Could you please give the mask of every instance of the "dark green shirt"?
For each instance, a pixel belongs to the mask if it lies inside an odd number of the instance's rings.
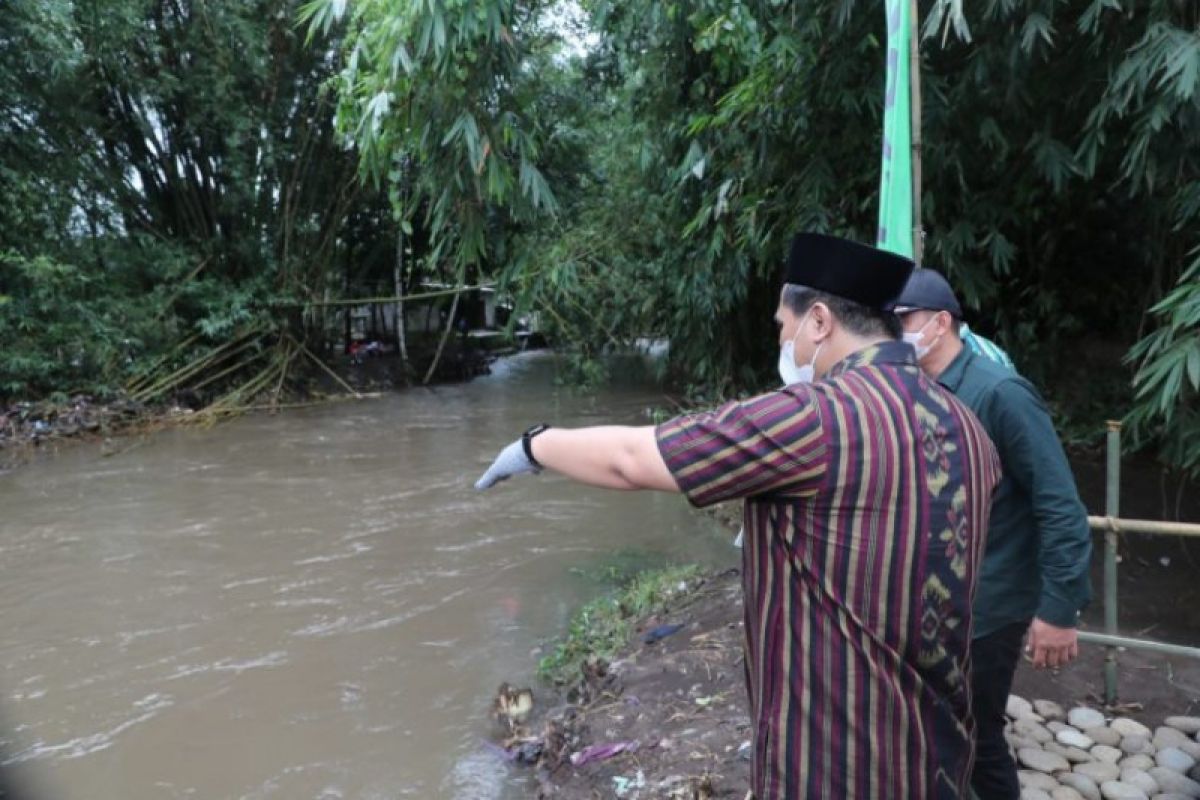
[[[1074,627],[1077,614],[1091,599],[1089,572],[1091,537],[1085,508],[1079,497],[1074,478],[1044,402],[1032,384],[1012,370],[980,356],[965,347],[938,378],[938,382],[959,397],[977,415],[998,451],[1004,476],[994,496],[985,553],[974,606],[974,634],[976,638],[1035,616],[1058,627]]]

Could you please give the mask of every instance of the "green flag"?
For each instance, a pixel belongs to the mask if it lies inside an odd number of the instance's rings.
[[[888,32],[887,45],[886,79],[877,247],[913,258],[913,216],[911,122],[911,82],[909,52],[912,33],[909,0],[885,0]]]

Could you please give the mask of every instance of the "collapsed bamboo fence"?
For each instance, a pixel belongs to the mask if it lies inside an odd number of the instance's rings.
[[[361,399],[367,396],[350,385],[304,343],[288,332],[271,330],[263,326],[252,326],[236,333],[222,344],[210,348],[177,367],[170,360],[200,339],[198,335],[191,337],[131,379],[124,388],[127,396],[137,403],[154,403],[185,392],[195,392],[229,381],[229,385],[186,419],[191,422],[211,422],[218,418],[256,410],[275,410],[315,405],[315,402],[283,403],[289,379],[295,379],[299,364],[308,362],[333,380],[346,394],[345,399]]]

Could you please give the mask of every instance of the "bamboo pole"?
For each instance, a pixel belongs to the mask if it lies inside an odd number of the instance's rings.
[[[911,0],[910,51],[910,80],[911,88],[910,103],[911,152],[913,248],[913,258],[917,268],[923,264],[923,236],[921,206],[921,185],[922,109],[919,49],[919,11],[918,0]]]
[[[557,311],[548,301],[542,301],[540,306],[552,315],[562,328],[564,332],[571,330],[573,326],[570,325]]]
[[[198,383],[191,386],[191,390],[197,390],[247,366],[260,358],[269,351],[261,350],[247,358],[232,365],[216,373],[205,378]]]
[[[620,349],[621,343],[610,328],[606,326],[593,314],[588,310],[571,294],[566,294],[567,300],[579,311],[591,320],[595,325],[603,330],[607,336],[610,343]]]
[[[187,286],[206,266],[212,257],[206,257],[200,262],[198,266],[181,281],[178,287],[161,307],[155,318],[157,320],[161,320],[167,313],[175,302],[183,292]]]
[[[188,364],[147,387],[136,392],[130,398],[136,401],[144,402],[149,400],[179,386],[187,380],[209,368],[241,352],[253,344],[253,340],[234,340]],[[227,349],[229,345],[241,341],[239,346],[231,350]]]
[[[453,289],[439,290],[422,294],[405,296],[371,297],[321,301],[294,301],[273,303],[272,307],[283,308],[303,308],[329,306],[349,306],[379,303],[394,303],[402,301],[409,304],[414,301],[431,299],[470,292],[470,291],[495,288],[492,286],[476,285],[474,286],[462,286]]]
[[[186,338],[163,355],[157,358],[140,372],[131,377],[125,387],[126,394],[131,394],[152,379],[154,372],[172,357],[196,341],[202,335],[198,332]]]
[[[239,337],[236,337],[199,358],[154,383],[148,387],[135,392],[130,398],[136,401],[144,402],[176,386],[206,368],[242,351],[254,343],[253,335],[261,333],[261,329],[253,329]],[[229,349],[240,342],[237,348]]]
[[[1088,516],[1088,522],[1092,530],[1106,532],[1165,535],[1200,538],[1200,524],[1196,523],[1162,521],[1156,520],[1122,519],[1105,516]]]
[[[461,297],[461,292],[454,294],[445,329],[443,332],[433,359],[422,381],[422,385],[428,385],[439,363],[446,343],[453,328],[454,324],[456,311]]]
[[[1115,638],[1118,634],[1117,589],[1117,534],[1115,530],[1105,532],[1104,579],[1104,609],[1105,635]],[[1119,505],[1121,421],[1108,421],[1107,426],[1106,505],[1106,516],[1114,519],[1119,517]],[[1117,648],[1110,644],[1106,649],[1104,672],[1106,705],[1112,706],[1116,703],[1118,691],[1117,684]]]
[[[305,345],[289,335],[288,337],[294,344],[300,348],[301,352],[314,362],[340,385],[357,398],[363,397],[360,393],[339,376],[308,348]]]
[[[272,396],[271,407],[273,411],[281,407],[279,402],[281,395],[282,389],[288,373],[292,359],[296,351],[290,344],[285,343],[286,348],[282,367],[280,371],[279,379]]]
[[[1080,641],[1105,646],[1106,651],[1114,651],[1118,648],[1138,649],[1168,655],[1182,656],[1200,659],[1200,648],[1169,643],[1081,631],[1077,634]],[[1107,673],[1107,654],[1106,657],[1106,703],[1111,706],[1115,703],[1115,683],[1112,699],[1108,698]]]
[[[197,413],[201,415],[211,415],[219,412],[244,398],[251,399],[265,388],[275,376],[276,372],[280,369],[280,360],[275,360],[259,373],[238,387],[227,393],[204,409]]]

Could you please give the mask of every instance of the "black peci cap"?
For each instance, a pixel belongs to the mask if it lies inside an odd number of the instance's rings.
[[[905,285],[914,269],[914,263],[910,259],[890,252],[836,237],[812,233],[802,233],[792,239],[786,267],[786,282],[843,298],[877,310],[888,310]]]

